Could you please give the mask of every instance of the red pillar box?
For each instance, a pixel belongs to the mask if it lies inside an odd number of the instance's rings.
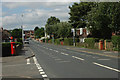
[[[11,42],[11,55],[15,55],[15,42]]]
[[[103,41],[101,39],[99,42],[99,49],[102,50],[103,50]]]

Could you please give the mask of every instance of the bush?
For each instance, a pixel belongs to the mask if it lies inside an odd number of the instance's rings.
[[[87,45],[86,47],[88,48],[92,48],[92,49],[96,47],[94,46],[96,41],[97,42],[100,40],[97,38],[87,38],[86,37],[85,42]]]
[[[55,44],[60,44],[60,39],[55,39]]]
[[[73,39],[71,38],[64,38],[64,44],[67,45],[73,45]]]
[[[22,38],[17,38],[17,42],[21,42],[22,44]]]
[[[45,39],[41,40],[44,42],[45,42]]]
[[[3,58],[5,56],[11,56],[11,43],[9,42],[5,42],[7,43],[2,43],[2,54]],[[15,45],[20,45],[16,47],[16,54],[18,54],[22,47],[22,43],[20,42],[16,42]]]
[[[112,41],[114,49],[115,50],[120,50],[120,36],[114,35],[116,36],[112,36]]]

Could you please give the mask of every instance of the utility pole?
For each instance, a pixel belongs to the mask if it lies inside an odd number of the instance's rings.
[[[22,31],[22,37],[23,47],[24,45],[24,36],[23,25],[23,14],[21,15],[22,19],[22,23],[21,27]]]

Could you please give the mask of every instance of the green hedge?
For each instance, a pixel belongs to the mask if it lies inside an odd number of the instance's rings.
[[[55,39],[55,44],[60,44],[60,39]]]
[[[87,38],[86,37],[85,42],[87,46],[85,47],[89,48],[93,48],[92,49],[96,47],[94,46],[96,41],[97,42],[100,40],[97,38]]]
[[[17,42],[21,42],[22,44],[22,38],[17,38]]]
[[[112,36],[112,41],[114,49],[115,50],[119,50],[120,52],[120,36],[114,35],[116,36]]]
[[[73,45],[73,39],[71,38],[64,38],[64,45]]]
[[[9,42],[5,42],[7,43],[2,43],[2,54],[3,58],[5,56],[11,56],[11,43]],[[17,55],[19,51],[22,47],[22,43],[20,42],[16,42],[15,45],[19,45],[16,49],[16,53]],[[18,48],[19,48],[19,49],[18,50]]]

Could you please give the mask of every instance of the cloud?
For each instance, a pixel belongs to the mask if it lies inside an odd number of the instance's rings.
[[[54,3],[39,3],[39,6],[37,2],[35,6],[35,3],[31,5],[34,6],[34,8],[31,8],[30,4],[32,3],[25,3],[24,6],[29,7],[26,9],[27,8],[23,9],[24,10],[20,13],[16,13],[10,14],[12,15],[7,15],[3,16],[3,24],[4,28],[10,29],[17,28],[21,28],[19,27],[23,24],[25,27],[23,28],[28,29],[34,29],[35,26],[45,26],[47,20],[50,16],[54,16],[58,18],[62,21],[68,21],[69,16],[68,11],[69,13],[69,8],[67,7],[71,4],[69,3],[70,4],[66,3],[58,3],[60,4]],[[23,7],[23,4],[20,3],[19,6],[17,5],[18,8],[22,6]],[[15,11],[13,10],[18,10],[14,8],[13,7],[12,5],[11,10]],[[14,5],[18,4],[19,3],[14,3]],[[20,15],[23,14],[23,17]],[[6,5],[9,3],[4,4]],[[11,4],[13,4],[12,2]],[[23,13],[24,11],[24,15]],[[27,5],[29,6],[26,6]],[[35,7],[36,6],[36,9]]]
[[[1,2],[79,2],[81,0],[18,0],[20,1],[16,0],[5,0]]]

